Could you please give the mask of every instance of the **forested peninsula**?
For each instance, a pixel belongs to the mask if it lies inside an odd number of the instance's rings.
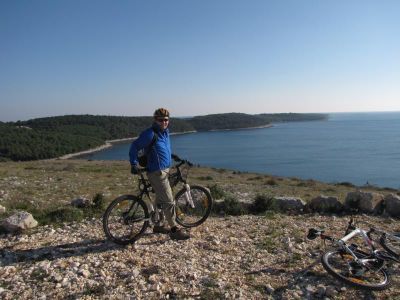
[[[55,158],[67,154],[86,150],[103,145],[107,141],[135,137],[152,123],[152,117],[130,117],[83,115],[67,115],[61,116],[32,119],[27,121],[7,122],[0,122],[0,161],[22,161]],[[272,114],[259,114],[253,115],[241,113],[227,113],[223,114],[215,114],[185,118],[171,118],[170,131],[174,133],[197,131],[226,130],[267,126],[272,123],[281,122],[323,120],[327,118],[327,114],[298,114],[294,113]]]

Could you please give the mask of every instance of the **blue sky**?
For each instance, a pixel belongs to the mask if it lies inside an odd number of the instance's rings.
[[[48,0],[26,1],[0,0],[0,121],[24,120],[38,117],[69,114],[91,114],[135,116],[152,114],[155,108],[162,106],[170,109],[173,115],[182,116],[229,112],[261,113],[296,112],[400,111],[400,1],[341,0],[337,1],[310,0],[276,1],[238,1],[234,0],[192,1],[151,1]]]

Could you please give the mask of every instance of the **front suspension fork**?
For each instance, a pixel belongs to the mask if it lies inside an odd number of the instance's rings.
[[[190,192],[190,188],[189,184],[185,184],[184,186],[186,191],[185,192],[184,194],[187,204],[189,204],[191,208],[195,208],[195,206]]]

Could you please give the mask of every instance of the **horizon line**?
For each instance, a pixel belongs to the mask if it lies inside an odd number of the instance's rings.
[[[220,114],[241,113],[250,115],[267,114],[340,114],[363,113],[399,113],[400,110],[381,110],[383,111],[378,110],[374,111],[370,110],[364,111],[342,111],[320,112],[276,112],[272,113],[268,112],[256,113],[231,112],[221,113],[213,113],[198,115],[178,115],[172,117],[179,118],[189,118],[199,116],[203,116]],[[37,119],[48,118],[67,116],[80,116],[84,115],[97,116],[120,117],[152,117],[152,115],[116,115],[100,114],[82,113],[80,114],[68,114],[58,115],[44,116],[25,119],[22,120],[20,119],[13,121],[4,121],[0,120],[0,122],[5,123],[10,123],[23,122]]]

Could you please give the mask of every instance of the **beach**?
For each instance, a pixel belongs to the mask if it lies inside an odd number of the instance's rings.
[[[113,146],[113,144],[121,143],[136,140],[137,136],[136,137],[128,138],[116,139],[112,140],[108,140],[102,145],[97,147],[82,151],[68,154],[61,156],[56,159],[59,159],[64,160],[69,159],[83,155],[89,154],[95,152],[101,151],[105,149],[109,148]],[[185,134],[194,133],[197,131],[185,131],[187,132],[182,132],[172,133],[169,135],[180,135]]]

